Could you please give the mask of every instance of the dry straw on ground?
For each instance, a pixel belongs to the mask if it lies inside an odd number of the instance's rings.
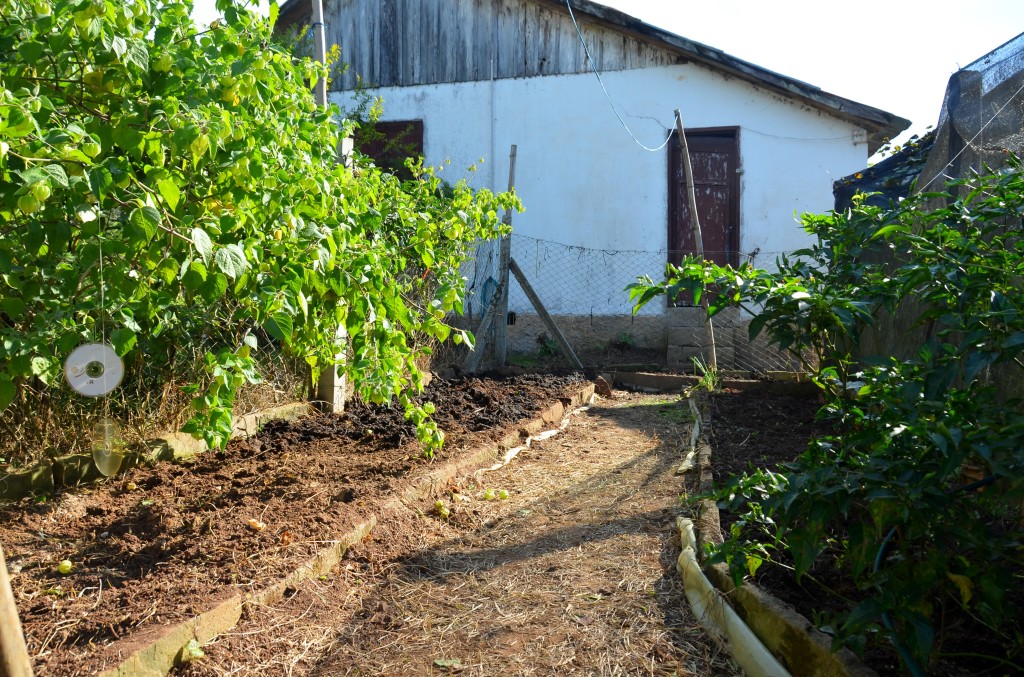
[[[536,444],[503,469],[467,479],[453,489],[468,500],[445,498],[453,514],[446,522],[431,513],[431,504],[406,507],[384,518],[370,541],[358,545],[333,576],[304,585],[272,608],[253,609],[234,632],[216,639],[184,672],[191,674],[400,675],[733,675],[736,669],[703,632],[689,610],[674,565],[679,552],[672,528],[682,484],[674,469],[681,457],[686,421],[679,398],[618,394],[577,415],[564,433]],[[485,500],[486,489],[508,491],[508,500]]]

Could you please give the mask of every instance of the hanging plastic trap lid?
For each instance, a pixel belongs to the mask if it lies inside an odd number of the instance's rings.
[[[65,362],[65,377],[70,386],[78,393],[88,397],[100,397],[109,393],[119,385],[124,375],[124,364],[112,348],[105,344],[94,343],[80,346],[69,355]]]

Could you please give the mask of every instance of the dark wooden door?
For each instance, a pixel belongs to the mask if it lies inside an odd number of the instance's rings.
[[[738,265],[739,230],[739,155],[736,129],[706,131],[698,130],[686,132],[693,170],[697,208],[706,258],[720,264]],[[668,235],[669,261],[678,264],[684,255],[696,252],[690,213],[690,208],[680,141],[675,134],[669,146],[669,231]]]

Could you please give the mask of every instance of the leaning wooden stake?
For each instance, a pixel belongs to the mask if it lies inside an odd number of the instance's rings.
[[[689,210],[696,248],[701,259],[705,261],[705,254],[703,244],[701,227],[699,222],[694,183],[693,181],[691,160],[680,110],[676,108],[675,113],[677,131],[681,145],[689,203]],[[712,319],[707,315],[708,307],[707,293],[701,293],[701,306],[705,312],[708,344],[709,344],[709,368],[713,370],[717,369],[717,354]]]
[[[0,677],[31,677],[33,672],[8,575],[2,548],[0,545]]]
[[[542,303],[539,297],[516,262],[514,258],[509,259],[509,268],[530,300],[545,325],[555,339],[566,358],[577,368],[583,370],[584,366],[574,352],[567,340]]]

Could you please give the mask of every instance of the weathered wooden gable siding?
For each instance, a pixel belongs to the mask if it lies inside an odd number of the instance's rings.
[[[584,72],[590,68],[568,14],[536,0],[337,0],[326,4],[327,40],[341,46],[343,61],[351,66],[346,74],[333,82],[334,89],[353,90],[359,77],[364,85],[377,87],[400,86],[489,80],[492,74],[498,79]],[[581,25],[595,60],[602,70],[619,70],[676,63],[676,55],[638,38],[588,22],[581,15]]]

